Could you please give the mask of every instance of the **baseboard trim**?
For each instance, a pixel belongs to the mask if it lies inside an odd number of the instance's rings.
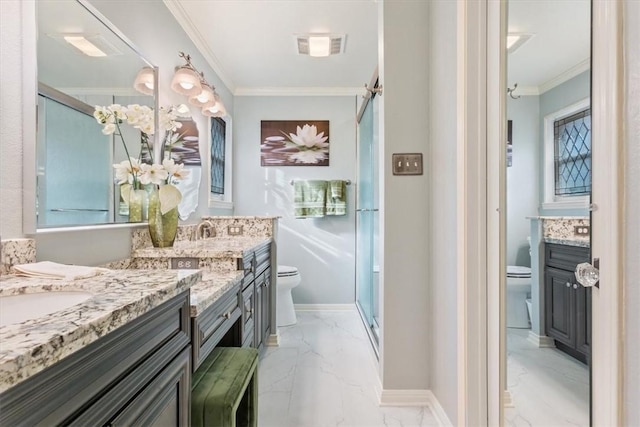
[[[397,406],[401,407],[412,406],[428,407],[431,411],[439,426],[446,427],[451,427],[453,426],[445,411],[431,390],[388,390],[380,389],[380,406]]]
[[[276,334],[269,334],[269,335],[266,342],[266,346],[269,347],[279,347],[279,341],[280,335],[279,337],[279,332],[274,333]]]
[[[355,310],[355,304],[294,304],[294,309],[297,311],[351,311]]]
[[[539,348],[555,348],[555,343],[553,338],[546,336],[541,336],[530,330],[528,335],[527,340]]]

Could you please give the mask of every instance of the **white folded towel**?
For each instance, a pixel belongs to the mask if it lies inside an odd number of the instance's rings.
[[[29,264],[14,265],[13,268],[16,275],[20,276],[51,279],[59,279],[74,280],[92,277],[110,271],[107,269],[96,267],[81,266],[61,264],[48,261],[43,261]]]

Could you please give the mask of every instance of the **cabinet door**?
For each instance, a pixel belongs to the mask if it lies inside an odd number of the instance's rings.
[[[112,426],[130,426],[134,425],[155,426],[190,426],[190,393],[191,389],[190,362],[190,348],[187,348],[179,355],[132,401],[126,406],[122,412],[108,424]]]
[[[590,353],[591,325],[591,295],[592,289],[583,287],[579,285],[575,292],[576,296],[576,349],[580,352],[586,355],[588,360]]]
[[[574,333],[575,329],[575,291],[573,288],[573,273],[568,271],[548,267],[545,272],[545,309],[546,331],[547,335],[571,347],[575,347],[576,338]]]
[[[271,330],[270,316],[271,300],[271,292],[273,292],[271,284],[271,271],[269,267],[264,274],[264,279],[262,282],[262,289],[261,298],[259,301],[261,308],[260,332],[262,337],[262,342],[266,343]]]
[[[254,341],[256,310],[255,287],[255,282],[251,282],[251,284],[244,289],[242,293],[243,297],[243,305],[242,309],[243,313],[243,325],[242,334],[243,338],[242,347],[254,347],[255,345]]]

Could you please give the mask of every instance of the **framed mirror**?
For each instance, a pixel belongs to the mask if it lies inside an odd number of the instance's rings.
[[[120,199],[119,187],[115,182],[113,165],[127,158],[120,137],[114,134],[104,135],[101,126],[92,115],[96,106],[139,104],[149,106],[157,112],[157,68],[142,56],[129,40],[90,4],[81,0],[50,0],[36,2],[37,34],[37,77],[38,81],[36,163],[37,176],[35,210],[37,229],[102,225],[128,222],[127,206]],[[141,137],[140,130],[124,125],[121,129],[131,156],[137,157],[140,150]]]

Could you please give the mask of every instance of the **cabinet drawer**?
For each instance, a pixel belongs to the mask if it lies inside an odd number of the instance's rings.
[[[242,313],[238,300],[238,287],[233,287],[219,300],[201,314],[193,319],[193,370],[195,371],[201,363],[210,353],[238,319],[241,317]]]
[[[554,244],[545,244],[545,264],[548,266],[570,271],[575,271],[575,269],[577,264],[589,261],[589,248],[571,246]]]

